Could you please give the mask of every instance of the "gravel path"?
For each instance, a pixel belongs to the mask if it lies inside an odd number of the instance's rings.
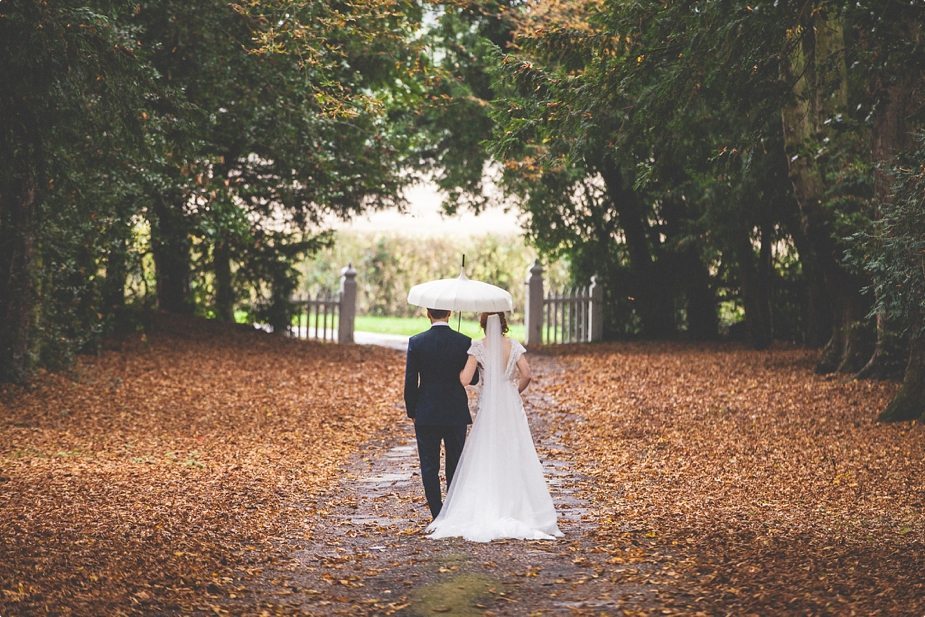
[[[293,558],[286,570],[263,573],[257,593],[267,611],[324,615],[390,614],[403,615],[509,615],[622,614],[625,600],[647,604],[651,589],[620,585],[608,563],[590,548],[594,517],[587,503],[576,492],[577,479],[557,429],[574,418],[547,393],[549,385],[563,377],[554,357],[532,356],[536,378],[525,399],[531,426],[565,536],[557,541],[498,541],[487,544],[472,543],[457,539],[434,541],[422,535],[429,518],[420,480],[412,426],[396,402],[394,429],[369,442],[351,462],[338,486],[314,502],[301,505],[306,513],[306,526],[283,540]]]

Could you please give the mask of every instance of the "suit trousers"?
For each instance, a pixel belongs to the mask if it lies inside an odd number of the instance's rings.
[[[438,476],[440,467],[440,449],[442,441],[446,454],[446,477],[448,490],[452,480],[465,442],[468,425],[436,426],[423,426],[415,425],[415,431],[420,463],[421,475],[427,500],[432,516],[435,518],[442,508],[441,490]]]

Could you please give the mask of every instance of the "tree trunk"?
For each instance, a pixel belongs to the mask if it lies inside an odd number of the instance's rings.
[[[712,340],[718,337],[719,325],[716,293],[712,286],[709,271],[695,250],[691,250],[685,260],[688,272],[686,287],[688,335],[695,340]]]
[[[223,239],[219,239],[214,247],[213,262],[216,289],[215,300],[215,309],[218,319],[225,322],[234,322],[234,308],[235,296],[233,286],[230,251],[227,242]]]
[[[289,330],[294,309],[291,299],[296,286],[295,281],[289,274],[289,267],[286,262],[278,261],[272,265],[270,288],[271,297],[268,309],[268,322],[274,334],[286,334]]]
[[[813,347],[823,347],[831,336],[833,325],[833,318],[826,295],[824,281],[811,257],[811,252],[805,253],[800,251],[801,265],[803,269],[806,288],[805,304],[806,308],[805,319],[803,330],[803,343]]]
[[[910,145],[910,134],[907,119],[912,107],[913,80],[909,75],[886,87],[877,88],[878,101],[872,131],[872,158],[875,164],[874,179],[874,188],[876,208],[875,217],[880,217],[880,205],[890,200],[890,179],[886,170],[896,156]],[[876,342],[873,354],[867,363],[857,374],[857,378],[886,378],[894,376],[901,370],[903,349],[899,343],[901,338],[882,310],[877,315]]]
[[[653,260],[647,236],[647,223],[644,209],[637,195],[624,180],[618,166],[605,157],[600,169],[611,203],[618,216],[621,228],[625,237],[629,256],[630,270],[634,283],[635,307],[642,323],[643,336],[657,338],[672,336],[676,331],[672,294],[664,289],[664,278]]]
[[[856,373],[865,365],[873,352],[874,340],[874,335],[869,323],[868,315],[872,306],[860,292],[858,287],[853,286],[844,289],[847,295],[840,303],[843,309],[841,322],[844,326],[844,345],[836,371]]]
[[[799,256],[805,288],[803,333],[803,343],[813,347],[823,347],[831,337],[833,324],[830,302],[827,298],[825,283],[821,274],[816,254],[806,237],[804,229],[801,224],[799,206],[795,199],[791,199],[782,213],[781,220],[787,232],[792,237]],[[786,161],[786,155],[781,156]]]
[[[771,285],[773,270],[773,255],[772,250],[773,228],[770,223],[762,224],[758,258],[755,292],[755,307],[760,316],[759,320],[762,330],[759,338],[765,349],[773,341],[774,327],[771,297]]]
[[[33,367],[33,333],[37,297],[34,277],[35,239],[34,218],[39,199],[36,184],[32,177],[0,192],[0,325],[0,381],[21,382],[28,378]]]
[[[876,341],[873,354],[868,361],[858,372],[856,376],[859,379],[894,379],[900,377],[903,372],[903,363],[906,351],[902,335],[884,312],[880,309],[876,316]]]
[[[115,239],[107,257],[106,273],[102,288],[102,294],[103,306],[108,315],[116,317],[121,313],[125,305],[125,283],[127,276],[127,239],[124,234],[120,233],[119,237]]]
[[[797,30],[798,44],[783,58],[782,67],[784,80],[792,85],[793,99],[782,107],[781,114],[789,174],[800,211],[800,223],[814,262],[818,267],[832,311],[832,335],[817,366],[817,372],[830,372],[836,370],[857,371],[868,357],[858,358],[865,354],[867,336],[865,330],[866,312],[860,292],[863,282],[846,270],[842,263],[842,252],[834,236],[832,214],[823,203],[825,186],[822,174],[807,151],[809,146],[823,135],[824,120],[846,106],[847,89],[843,30],[838,18],[823,13],[810,14]]]
[[[662,195],[660,212],[663,224],[658,231],[667,237],[665,244],[670,247],[657,261],[672,274],[664,282],[664,296],[671,298],[675,289],[684,294],[686,313],[686,335],[695,340],[709,340],[718,338],[719,326],[716,296],[708,266],[703,260],[697,242],[691,239],[692,229],[696,227],[692,214],[692,206],[684,201],[677,192]],[[680,186],[685,178],[680,166],[673,162],[672,154],[659,154],[669,171],[666,176],[668,184]],[[660,241],[656,233],[649,241],[655,243]],[[674,321],[672,305],[670,318]]]
[[[910,349],[909,356],[902,385],[898,393],[878,418],[882,421],[901,421],[925,417],[925,336],[920,325],[919,330],[910,343]]]
[[[756,261],[750,237],[746,234],[741,239],[737,248],[740,278],[745,314],[745,319],[751,346],[756,349],[766,349],[771,345],[773,335],[771,317],[769,280],[770,282],[770,272],[763,272],[770,264],[770,235],[762,234],[759,257]]]
[[[175,203],[170,203],[165,197],[155,199],[151,224],[151,240],[156,272],[156,289],[158,306],[161,310],[184,314],[192,314],[194,309],[191,290],[190,242],[186,221],[178,198]]]
[[[872,351],[872,339],[870,329],[866,323],[869,306],[857,289],[844,286],[835,288],[835,295],[831,299],[834,308],[832,334],[824,349],[816,367],[816,372],[822,374],[834,372],[855,372],[864,366]]]

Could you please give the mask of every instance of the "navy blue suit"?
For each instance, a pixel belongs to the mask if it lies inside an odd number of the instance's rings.
[[[435,325],[429,330],[409,338],[405,373],[404,396],[407,416],[415,420],[415,430],[425,494],[432,514],[435,518],[442,506],[442,501],[438,475],[440,466],[440,446],[443,441],[446,453],[446,479],[449,487],[465,442],[467,425],[471,423],[467,393],[458,378],[467,361],[471,339],[445,325]],[[472,383],[477,383],[477,371]]]

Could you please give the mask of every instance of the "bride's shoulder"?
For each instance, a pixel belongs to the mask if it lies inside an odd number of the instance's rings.
[[[476,353],[480,351],[480,350],[484,348],[484,339],[472,339],[469,349],[469,353]]]

